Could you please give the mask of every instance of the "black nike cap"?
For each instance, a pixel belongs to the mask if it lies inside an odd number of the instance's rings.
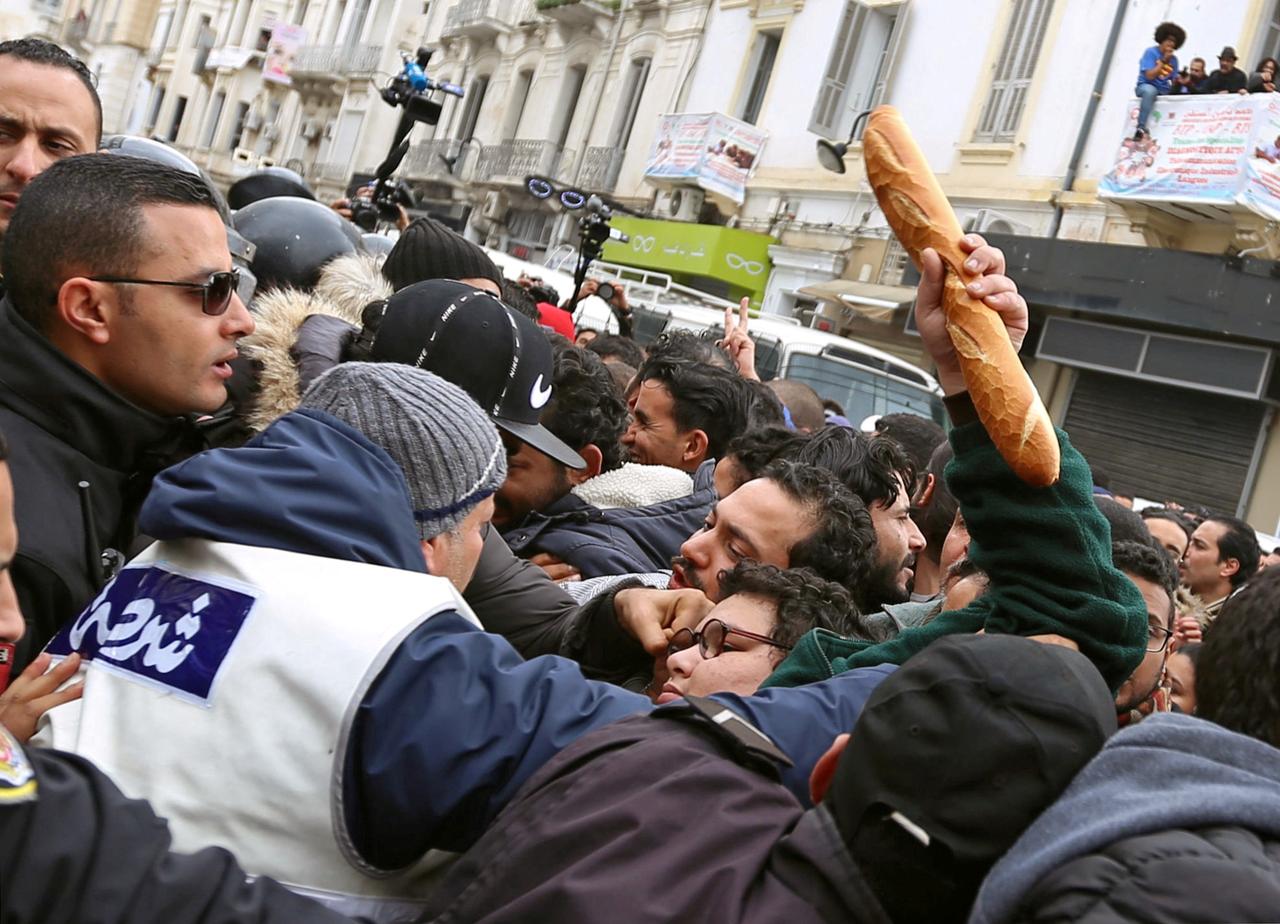
[[[576,470],[587,467],[583,457],[539,423],[541,413],[552,398],[554,361],[551,345],[534,321],[508,308],[490,293],[454,281],[436,279],[413,284],[365,310],[365,325],[369,328],[380,304],[381,316],[371,346],[372,361],[409,364],[434,373],[462,388],[487,412],[496,425],[555,460]]]

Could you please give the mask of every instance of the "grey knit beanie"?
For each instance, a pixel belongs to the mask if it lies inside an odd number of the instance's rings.
[[[429,539],[454,528],[484,499],[494,494],[506,479],[506,450],[492,421],[463,390],[433,373],[401,364],[348,362],[338,365],[318,378],[306,392],[300,406],[323,411],[346,423],[387,452],[403,471],[410,493],[421,538]]]

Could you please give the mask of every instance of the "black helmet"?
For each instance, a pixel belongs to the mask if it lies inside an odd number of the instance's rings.
[[[394,241],[384,235],[372,233],[364,233],[361,235],[365,248],[368,253],[378,256],[384,256],[388,254],[394,246]]]
[[[336,257],[365,250],[358,228],[330,208],[312,200],[284,196],[259,200],[236,212],[233,219],[235,229],[257,248],[252,267],[261,290],[290,286],[309,290],[316,285],[323,266]]]
[[[240,179],[228,189],[227,200],[232,209],[237,210],[263,199],[275,197],[294,197],[315,200],[314,194],[302,177],[296,172],[285,167],[269,166],[258,170]]]
[[[123,135],[108,135],[103,137],[101,148],[103,153],[122,154],[142,158],[163,164],[203,178],[203,173],[193,161],[176,149],[162,142],[141,136]]]
[[[237,294],[247,306],[257,285],[251,268],[254,246],[237,233],[231,222],[231,214],[223,197],[209,177],[192,161],[178,150],[162,142],[141,136],[123,135],[108,135],[103,138],[101,152],[137,157],[165,165],[199,177],[206,182],[213,194],[214,206],[227,228],[228,246],[234,265],[241,271],[241,284]]]

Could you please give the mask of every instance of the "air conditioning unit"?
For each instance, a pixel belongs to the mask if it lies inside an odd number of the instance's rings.
[[[982,234],[989,233],[1024,235],[1031,233],[1031,228],[1026,224],[998,211],[991,209],[979,209],[974,214],[965,224],[964,231]]]
[[[693,187],[678,187],[669,191],[665,190],[659,192],[655,204],[655,214],[659,217],[681,221],[696,222],[701,211],[705,198],[703,190]]]
[[[256,110],[250,110],[247,115],[244,126],[245,130],[251,132],[256,131],[262,126],[262,115]]]
[[[322,129],[321,123],[316,119],[308,119],[303,123],[300,134],[302,138],[308,141],[313,141],[318,138]]]
[[[485,195],[481,213],[484,218],[496,222],[501,222],[505,217],[508,207],[505,196],[499,191],[489,191]]]

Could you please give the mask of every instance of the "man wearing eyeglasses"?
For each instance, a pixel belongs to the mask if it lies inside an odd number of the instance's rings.
[[[1122,728],[1154,713],[1171,711],[1171,700],[1165,677],[1165,669],[1174,622],[1174,608],[1173,601],[1178,579],[1176,567],[1160,547],[1122,540],[1112,544],[1113,565],[1125,575],[1141,592],[1148,614],[1148,630],[1146,650],[1140,664],[1118,690],[1116,698],[1117,721]]]
[[[720,579],[721,600],[695,628],[681,628],[671,636],[666,654],[654,660],[654,679],[647,692],[659,706],[689,696],[708,696],[715,693],[753,694],[805,632],[818,627],[844,634],[870,631],[862,622],[849,591],[805,568],[785,569],[744,560]]]
[[[2,265],[8,293],[0,308],[0,424],[11,436],[18,522],[24,547],[13,565],[13,578],[29,628],[17,660],[22,664],[90,600],[134,542],[136,513],[155,471],[203,446],[189,419],[216,411],[224,402],[238,340],[252,331],[255,324],[235,293],[237,282],[213,191],[200,178],[151,161],[100,153],[57,160],[26,187],[5,233]]]

